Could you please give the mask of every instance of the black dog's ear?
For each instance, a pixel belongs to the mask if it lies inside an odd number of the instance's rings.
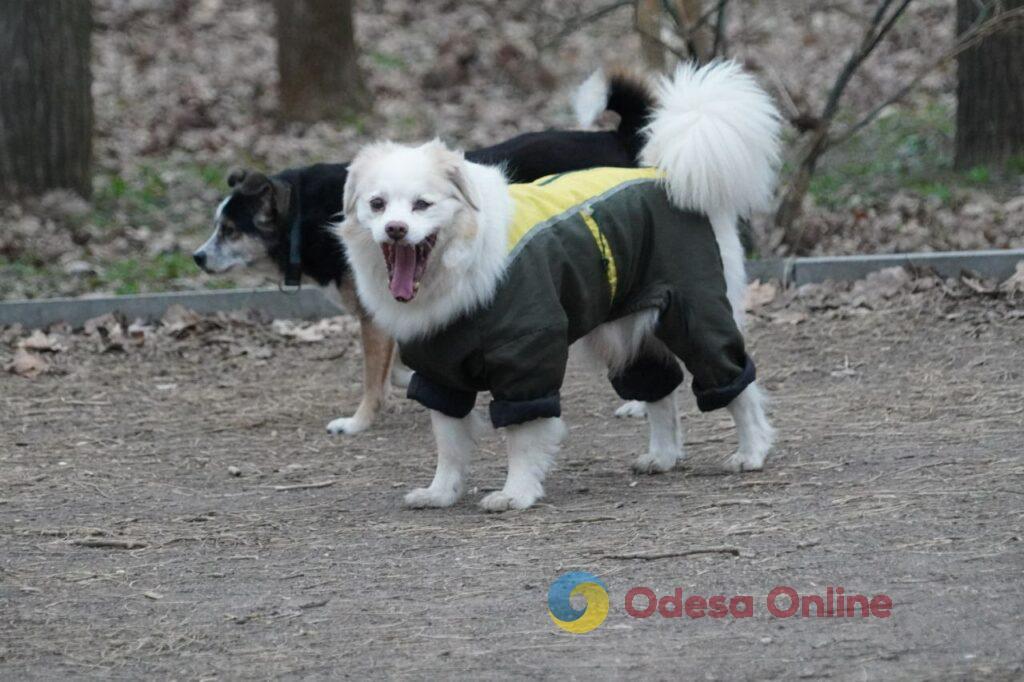
[[[273,202],[277,213],[283,216],[288,216],[290,210],[291,192],[291,186],[283,181],[271,177],[269,181],[273,191]]]
[[[236,191],[255,200],[253,217],[255,223],[259,229],[273,232],[279,227],[278,218],[284,219],[288,218],[291,198],[291,189],[290,185],[276,178],[270,178],[258,172],[249,172]]]
[[[247,169],[239,168],[234,168],[229,173],[227,177],[227,183],[229,187],[233,189],[235,186],[244,181],[248,173]]]
[[[244,175],[240,183],[235,188],[242,194],[249,196],[254,196],[263,194],[271,189],[271,183],[269,178],[265,175],[259,172],[254,171],[248,172],[243,171]]]

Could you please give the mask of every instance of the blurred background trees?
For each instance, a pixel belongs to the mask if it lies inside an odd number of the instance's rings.
[[[3,0],[0,4],[0,195],[15,196],[38,194],[57,188],[72,189],[87,198],[92,194],[91,168],[93,115],[91,91],[91,0]]]
[[[276,18],[277,56],[279,83],[279,114],[284,120],[311,122],[326,120],[343,120],[368,111],[371,104],[371,97],[358,63],[359,52],[355,40],[352,0],[274,0]]]
[[[958,72],[955,153],[955,167],[962,170],[983,164],[1004,165],[1013,158],[1024,155],[1024,17],[1006,23],[1005,27],[972,44],[958,56]],[[957,0],[957,32],[961,39],[994,12],[1024,12],[1024,0],[1005,0],[1001,3],[988,3],[975,0]]]
[[[574,127],[569,100],[575,87],[601,64],[650,74],[668,72],[681,60],[737,59],[772,93],[788,123],[785,129],[786,156],[775,213],[751,220],[751,256],[1024,247],[1024,38],[1024,0],[432,0],[0,0],[0,200],[0,258],[0,297],[258,284],[239,275],[209,281],[196,273],[188,254],[206,234],[229,167],[243,164],[267,172],[315,162],[344,160],[370,139],[423,140],[437,135],[462,148],[490,145],[527,130]],[[66,189],[91,197],[91,204],[75,199]],[[599,125],[615,125],[611,113]]]

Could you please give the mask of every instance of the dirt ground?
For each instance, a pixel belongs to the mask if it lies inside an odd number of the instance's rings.
[[[51,369],[35,379],[0,375],[0,677],[10,680],[72,678],[336,678],[359,677],[749,679],[1014,678],[1024,676],[1024,550],[1024,319],[1019,304],[980,296],[959,300],[933,291],[896,295],[884,305],[840,307],[810,303],[763,312],[752,322],[752,346],[780,435],[765,472],[720,476],[716,468],[735,440],[724,413],[698,415],[686,390],[681,393],[690,459],[668,475],[636,477],[628,466],[646,439],[644,423],[610,418],[617,401],[603,379],[574,365],[563,394],[570,435],[540,506],[526,512],[486,516],[474,504],[504,479],[504,459],[496,438],[483,446],[466,500],[448,511],[407,511],[400,506],[404,489],[428,482],[434,465],[426,412],[400,398],[371,432],[355,437],[328,437],[323,425],[358,402],[359,351],[345,332],[305,344],[266,325],[221,317],[113,352],[98,352],[99,337],[66,336],[64,351],[47,356]],[[820,596],[828,585],[893,599],[890,618],[774,618],[765,608],[766,593],[779,584]],[[561,632],[547,617],[547,587],[569,570],[591,571],[607,583],[612,610],[602,626],[585,636]],[[632,618],[624,609],[626,591],[644,585],[659,594],[753,595],[755,615],[748,619]],[[736,550],[685,555],[700,547]]]

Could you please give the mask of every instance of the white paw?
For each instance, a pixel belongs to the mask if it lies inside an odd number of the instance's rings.
[[[647,412],[646,403],[639,401],[627,401],[615,411],[614,416],[618,418],[636,418],[641,419],[647,416]]]
[[[648,452],[639,456],[632,466],[632,470],[636,473],[641,474],[655,474],[668,472],[675,466],[677,462],[683,458],[681,453],[676,451],[662,451],[658,452]]]
[[[521,510],[529,508],[535,503],[539,496],[531,493],[523,493],[511,494],[503,490],[493,492],[485,496],[480,502],[480,506],[484,511],[491,512],[503,512],[511,510]]]
[[[371,421],[355,417],[333,419],[326,427],[328,432],[333,435],[344,434],[354,434],[365,430],[371,425]]]
[[[453,486],[442,489],[432,487],[414,489],[407,493],[404,499],[405,506],[411,508],[436,508],[449,507],[456,503],[460,496],[460,491]]]
[[[765,457],[765,453],[754,453],[737,451],[728,458],[723,464],[723,468],[727,471],[735,473],[746,471],[758,471],[763,468]]]
[[[408,388],[413,372],[413,371],[405,367],[393,366],[391,372],[391,382],[394,387],[401,388]]]

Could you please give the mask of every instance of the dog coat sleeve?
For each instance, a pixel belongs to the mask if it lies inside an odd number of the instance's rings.
[[[489,407],[492,424],[497,428],[523,423],[535,419],[561,416],[559,390],[563,381],[568,355],[567,333],[564,326],[558,325],[523,335],[484,352],[484,362],[493,399]]]
[[[453,418],[464,418],[471,412],[475,404],[476,392],[457,389],[431,381],[419,372],[414,372],[407,389],[407,397],[420,403],[429,409],[434,410]]]

